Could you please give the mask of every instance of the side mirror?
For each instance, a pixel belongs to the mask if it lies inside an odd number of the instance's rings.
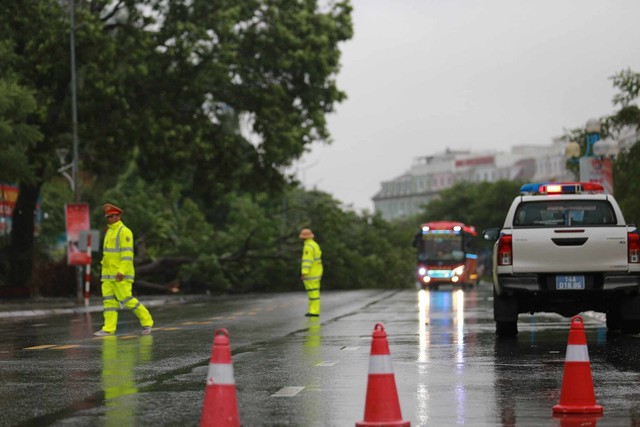
[[[483,238],[490,241],[497,240],[500,234],[500,230],[502,230],[498,227],[493,227],[495,228],[490,228],[483,231]]]

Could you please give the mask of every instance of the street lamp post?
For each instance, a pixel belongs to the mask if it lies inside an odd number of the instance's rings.
[[[613,194],[613,157],[605,157],[598,154],[595,149],[595,144],[601,141],[601,124],[599,120],[595,119],[591,119],[587,121],[585,129],[586,133],[585,139],[586,141],[585,153],[580,159],[579,163],[580,181],[592,181],[601,183],[608,194]]]
[[[586,143],[584,154],[581,154],[581,147],[579,143],[575,141],[569,141],[565,148],[565,157],[575,164],[581,157],[592,157],[596,156],[594,149],[594,145],[601,140],[601,125],[598,119],[591,119],[587,121],[585,129],[586,133],[585,139]]]
[[[72,174],[72,189],[75,202],[79,202],[80,196],[78,189],[78,130],[77,107],[77,88],[76,69],[75,46],[75,0],[70,0],[70,55],[71,77],[72,130],[73,146]],[[81,302],[83,297],[82,288],[83,288],[82,271],[82,266],[77,265],[76,268],[77,294],[78,301]]]
[[[73,162],[68,164],[67,165],[66,160],[69,150],[66,148],[59,148],[55,150],[58,156],[61,166],[56,171],[61,174],[68,180],[73,194],[75,195],[75,186],[74,177],[66,171],[73,168]]]
[[[595,181],[601,183],[607,193],[613,194],[613,156],[604,157],[603,153],[607,151],[606,146],[596,151],[595,144],[601,141],[601,122],[597,119],[591,119],[587,121],[585,128],[585,149],[583,154],[580,144],[574,141],[568,142],[565,148],[565,154],[567,162],[571,164],[570,169],[576,173],[576,178],[581,181]],[[601,143],[598,147],[602,147]]]
[[[584,157],[594,157],[595,155],[593,147],[601,138],[601,125],[599,120],[595,119],[589,119],[586,124],[586,149]]]

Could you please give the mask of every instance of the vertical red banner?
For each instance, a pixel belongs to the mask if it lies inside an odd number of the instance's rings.
[[[67,240],[67,257],[68,265],[87,265],[91,263],[91,256],[90,251],[80,251],[78,243],[80,231],[84,230],[88,231],[90,229],[89,208],[88,203],[69,203],[65,205],[66,232]]]
[[[2,183],[0,183],[0,236],[10,235],[11,230],[13,210],[18,196],[19,191],[18,186]]]

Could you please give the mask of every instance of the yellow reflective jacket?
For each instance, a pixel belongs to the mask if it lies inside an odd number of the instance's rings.
[[[102,280],[116,280],[117,273],[121,273],[125,276],[123,280],[128,280],[133,281],[135,277],[135,272],[133,263],[134,249],[133,235],[131,230],[124,225],[121,220],[112,224],[108,224],[108,228],[104,239],[102,265]]]
[[[304,240],[301,264],[301,274],[305,276],[305,280],[317,280],[321,279],[323,272],[322,259],[321,261],[322,253],[319,245],[312,238]]]

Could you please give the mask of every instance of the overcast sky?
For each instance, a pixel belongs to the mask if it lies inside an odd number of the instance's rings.
[[[330,145],[317,144],[297,163],[298,177],[306,187],[325,191],[353,209],[373,211],[372,197],[379,191],[381,182],[393,179],[407,171],[415,157],[434,154],[447,148],[478,150],[495,149],[508,152],[513,145],[528,144],[546,145],[569,129],[583,126],[589,118],[608,115],[615,111],[611,101],[615,91],[609,77],[626,68],[640,73],[640,0],[353,0],[354,37],[342,45],[342,68],[338,76],[338,85],[349,96],[329,118],[329,128],[334,142]]]

